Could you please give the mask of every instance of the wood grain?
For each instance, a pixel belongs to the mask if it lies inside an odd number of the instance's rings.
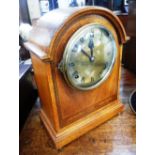
[[[41,118],[50,136],[53,140],[55,145],[58,149],[62,147],[83,134],[94,128],[123,110],[123,106],[119,100],[119,85],[121,69],[122,48],[123,44],[126,40],[126,35],[123,27],[117,16],[116,16],[109,10],[97,7],[85,7],[83,8],[62,9],[55,10],[42,17],[31,31],[30,38],[29,42],[25,44],[31,53],[32,62],[35,75],[36,82],[38,87],[39,95],[41,99]],[[58,64],[59,64],[63,56],[64,50],[67,44],[69,39],[73,34],[76,31],[81,27],[91,23],[99,24],[103,26],[111,32],[115,40],[117,48],[117,54],[115,62],[111,73],[107,80],[98,87],[92,90],[86,91],[84,92],[73,88],[68,85],[67,84],[63,76],[58,68]],[[53,18],[56,19],[56,17],[60,20],[52,20]]]
[[[72,124],[64,128],[58,133],[55,132],[51,126],[45,113],[43,112],[45,111],[41,111],[41,118],[50,136],[53,140],[55,144],[56,148],[60,149],[61,148],[65,145],[76,139],[90,130],[94,128],[107,120],[111,118],[123,110],[123,107],[121,103],[119,105],[117,100],[116,102],[109,103],[108,106],[102,108],[92,113]]]
[[[75,21],[68,28],[63,30],[60,34],[61,37],[58,38],[58,41],[55,42],[55,46],[52,48],[53,52],[52,56],[55,63],[53,64],[52,65],[52,76],[54,77],[54,81],[55,89],[57,96],[57,105],[59,113],[60,126],[62,127],[76,120],[102,106],[109,103],[105,101],[110,101],[117,99],[118,80],[119,74],[119,69],[120,65],[121,55],[122,49],[120,44],[119,46],[118,38],[114,28],[113,27],[109,21],[104,18],[99,16],[90,15],[85,18],[86,17],[82,17],[82,19],[78,19],[78,21],[79,22]],[[69,87],[68,86],[57,67],[62,58],[64,49],[71,35],[79,28],[83,25],[88,24],[94,22],[103,25],[113,33],[116,43],[118,49],[116,61],[114,68],[109,78],[99,87],[98,88],[91,91],[84,92],[75,90]],[[64,35],[67,34],[69,35]]]
[[[136,80],[134,75],[125,69],[123,67],[122,69],[120,85],[121,102],[123,102],[125,106],[125,111],[117,116],[84,135],[62,148],[61,150],[57,151],[54,147],[53,143],[43,126],[40,120],[39,115],[39,110],[38,106],[34,106],[34,107],[21,133],[20,138],[20,155],[35,155],[33,154],[42,155],[126,155],[124,154],[132,155],[136,155],[136,118],[128,105],[129,101],[129,97],[131,93],[135,88]]]

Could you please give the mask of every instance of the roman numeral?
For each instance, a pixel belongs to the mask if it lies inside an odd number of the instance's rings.
[[[68,64],[70,68],[71,67],[75,66],[76,65],[72,62]]]
[[[85,77],[82,77],[82,81],[84,84],[85,80]]]
[[[72,52],[75,52],[73,53],[77,52],[78,46],[76,43],[74,47],[72,50]]]
[[[80,38],[80,42],[83,43],[84,43],[84,38],[82,38],[84,37]]]
[[[94,77],[91,77],[91,82],[94,82]]]
[[[108,62],[107,62],[103,64],[103,68],[106,69],[108,65]]]
[[[75,79],[79,78],[78,72],[76,70],[72,75]]]

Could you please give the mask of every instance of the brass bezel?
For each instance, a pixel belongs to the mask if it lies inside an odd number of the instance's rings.
[[[70,87],[75,88],[79,90],[86,91],[86,90],[90,90],[96,88],[106,80],[109,76],[112,71],[113,68],[115,63],[116,58],[118,51],[117,53],[117,48],[116,41],[114,36],[111,32],[111,31],[101,24],[97,23],[90,23],[92,24],[87,24],[78,29],[70,38],[67,44],[66,45],[63,55],[63,57],[61,61],[58,66],[59,69],[63,74],[66,81]],[[73,39],[71,38],[74,38],[78,36],[79,30],[80,32],[83,28],[84,29],[89,26],[93,26],[96,25],[103,28],[109,32],[113,38],[115,42],[115,50],[113,58],[111,65],[108,70],[107,72],[102,78],[99,82],[91,86],[87,87],[80,87],[71,82],[71,79],[70,81],[67,73],[67,61],[68,47],[70,43],[71,43]]]

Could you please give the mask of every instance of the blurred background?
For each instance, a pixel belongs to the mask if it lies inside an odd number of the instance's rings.
[[[129,9],[129,3],[132,3],[131,0],[19,0],[20,6],[20,22],[24,22],[32,24],[33,22],[41,16],[50,11],[57,8],[61,8],[72,7],[89,5],[105,7],[114,11],[116,11],[119,13],[128,13]]]

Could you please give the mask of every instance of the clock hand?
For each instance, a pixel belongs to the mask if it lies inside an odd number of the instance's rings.
[[[81,48],[81,52],[90,59],[89,53],[88,55],[83,49],[82,49]]]
[[[89,41],[88,46],[90,49],[91,54],[90,61],[93,62],[94,60],[93,51],[94,47],[94,43],[93,39],[94,35],[92,34],[91,33]]]
[[[94,61],[93,50],[91,47],[91,54],[90,61],[93,62]]]

